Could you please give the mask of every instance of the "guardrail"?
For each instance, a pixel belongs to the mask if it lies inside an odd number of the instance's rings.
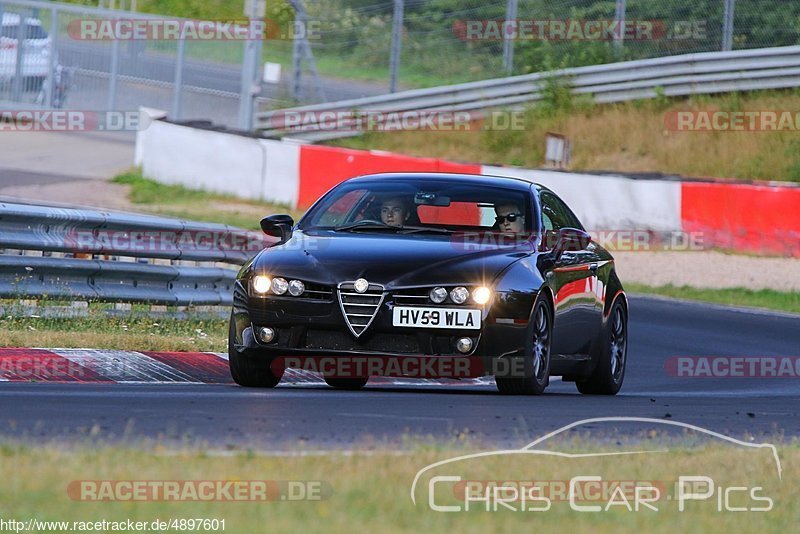
[[[237,268],[271,242],[265,235],[225,225],[133,214],[74,208],[0,202],[0,298],[117,302],[180,306],[202,305],[207,306],[230,304]]]
[[[265,136],[289,136],[310,142],[359,135],[365,112],[391,113],[422,110],[436,112],[479,111],[500,108],[517,109],[541,99],[541,92],[547,80],[555,78],[570,86],[574,94],[590,94],[596,102],[606,103],[656,97],[660,93],[669,96],[795,87],[800,86],[800,46],[691,54],[567,69],[425,89],[407,91],[385,95],[257,113],[254,126]],[[333,112],[337,119],[350,124],[344,129],[331,129],[315,120],[319,117],[328,120],[321,112]],[[301,113],[302,126],[287,127],[286,116]]]

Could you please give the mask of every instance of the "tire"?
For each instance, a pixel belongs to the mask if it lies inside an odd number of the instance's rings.
[[[367,383],[369,379],[368,377],[346,378],[334,378],[324,377],[325,382],[330,386],[336,389],[347,390],[353,391],[362,389]]]
[[[541,395],[549,384],[550,368],[550,351],[552,339],[553,319],[552,309],[545,298],[539,297],[535,302],[530,324],[525,352],[524,367],[524,376],[495,376],[497,388],[501,394],[516,395]]]
[[[241,386],[248,387],[273,388],[279,383],[282,377],[273,373],[267,358],[261,359],[252,357],[237,351],[234,345],[235,333],[235,324],[233,318],[233,314],[231,314],[229,329],[228,352],[228,359],[231,375],[235,383]]]
[[[593,355],[597,362],[594,370],[588,378],[576,381],[577,390],[582,394],[605,395],[616,395],[620,389],[624,380],[627,357],[628,319],[627,310],[621,299],[617,299],[612,307],[600,345]]]

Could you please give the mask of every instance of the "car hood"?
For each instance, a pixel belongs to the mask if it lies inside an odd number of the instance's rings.
[[[514,262],[530,254],[530,250],[486,244],[457,242],[446,235],[441,236],[362,233],[337,233],[322,231],[311,234],[297,231],[287,243],[266,249],[255,258],[251,268],[257,272],[334,286],[341,282],[364,278],[373,283],[383,284],[386,288],[447,284],[490,284],[504,270]]]

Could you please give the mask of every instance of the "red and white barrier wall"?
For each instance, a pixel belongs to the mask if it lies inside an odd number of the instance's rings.
[[[788,256],[800,257],[800,188],[788,185],[759,185],[706,182],[683,182],[681,190],[681,222],[683,231],[702,232],[706,243],[718,247],[746,252],[778,254]]]
[[[297,207],[306,208],[333,186],[350,177],[377,172],[449,172],[511,176],[542,184],[559,194],[576,213],[586,227],[594,231],[633,230],[703,232],[703,244],[742,251],[786,255],[800,257],[800,188],[789,185],[755,185],[714,182],[687,182],[523,169],[452,162],[434,158],[421,158],[379,151],[358,150],[261,139],[183,126],[156,120],[137,133],[136,165],[142,167],[144,176],[168,184],[176,184]]]

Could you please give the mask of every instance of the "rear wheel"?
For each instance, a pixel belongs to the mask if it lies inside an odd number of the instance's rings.
[[[237,351],[234,345],[235,335],[235,325],[232,313],[231,315],[229,329],[228,356],[229,367],[233,379],[239,386],[252,387],[271,388],[276,386],[280,381],[283,376],[274,374],[267,359],[255,358]]]
[[[495,376],[498,391],[503,394],[522,395],[537,395],[542,394],[549,383],[550,369],[550,352],[553,322],[553,317],[550,306],[544,298],[538,298],[535,304],[529,331],[529,339],[527,344],[522,376]],[[510,375],[514,374],[515,369],[511,369]]]
[[[324,377],[325,382],[330,386],[336,389],[349,390],[358,390],[364,387],[367,384],[369,377],[345,378],[338,378]]]
[[[603,337],[602,342],[594,356],[597,361],[594,371],[587,379],[576,381],[577,388],[581,394],[612,395],[618,394],[624,379],[627,356],[628,317],[626,309],[619,298],[612,307]]]

